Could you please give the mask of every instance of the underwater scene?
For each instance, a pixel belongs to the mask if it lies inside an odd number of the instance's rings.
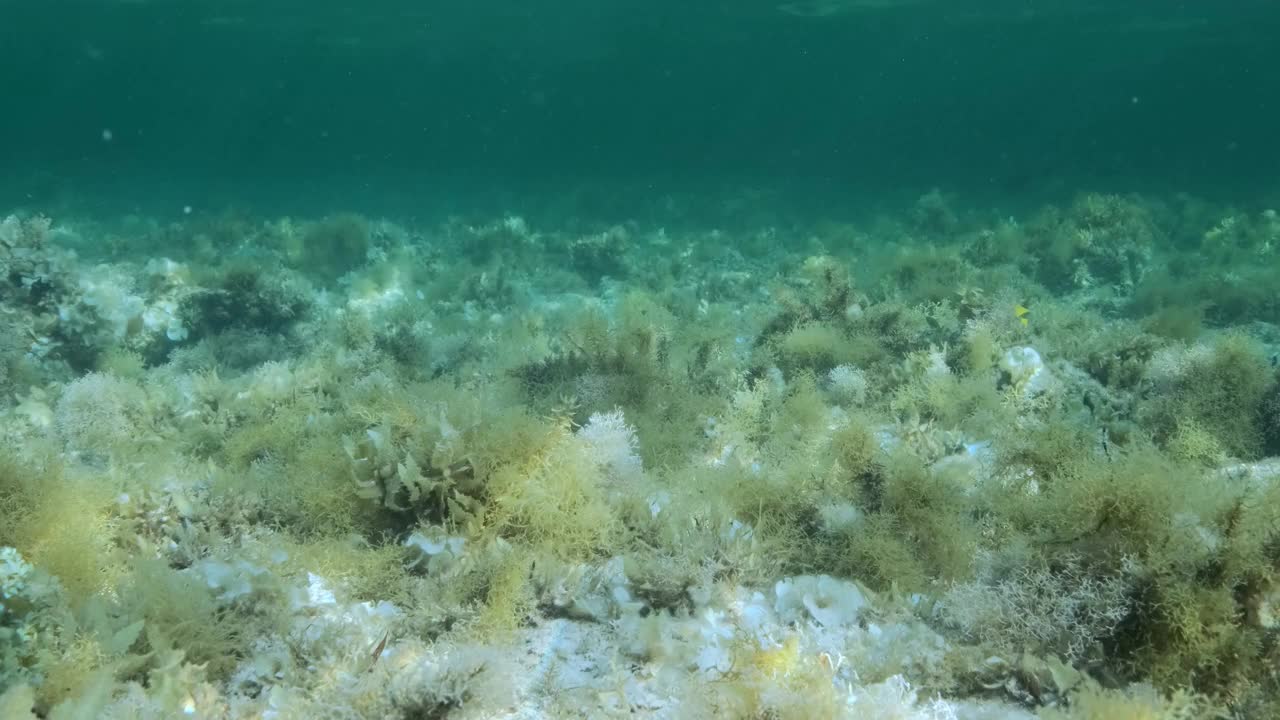
[[[1270,0],[467,0],[0,0],[0,720],[301,719],[1183,720],[1280,717],[1280,5]]]

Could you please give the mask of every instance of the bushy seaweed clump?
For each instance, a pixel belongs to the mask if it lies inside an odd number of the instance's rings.
[[[1158,439],[1177,444],[1192,433],[1202,434],[1234,457],[1253,460],[1264,452],[1272,426],[1267,414],[1267,400],[1274,392],[1276,373],[1260,345],[1242,334],[1223,336],[1212,345],[1202,344],[1186,348],[1171,348],[1152,358],[1146,397],[1140,411]]]

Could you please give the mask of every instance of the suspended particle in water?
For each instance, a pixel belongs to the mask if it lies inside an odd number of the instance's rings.
[[[104,128],[101,132],[101,139],[105,142],[110,142],[114,139],[114,135],[113,131],[109,128]]]

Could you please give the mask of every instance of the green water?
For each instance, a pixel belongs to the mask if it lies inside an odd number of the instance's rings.
[[[0,3],[0,82],[7,109],[0,112],[0,152],[5,205],[125,196],[130,203],[214,201],[400,207],[451,194],[473,198],[601,181],[642,183],[660,191],[750,182],[809,194],[817,190],[915,193],[934,185],[994,199],[1092,189],[1167,189],[1237,195],[1273,180],[1280,157],[1280,86],[1273,73],[1280,64],[1280,7],[1265,0],[1218,3],[1129,0],[1124,2],[864,0],[699,0],[423,1],[344,2],[171,0],[7,2]]]

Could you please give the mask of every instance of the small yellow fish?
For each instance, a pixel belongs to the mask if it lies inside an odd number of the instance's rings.
[[[1018,303],[1014,308],[1014,314],[1024,327],[1029,325],[1029,317],[1030,310],[1026,307]]]

